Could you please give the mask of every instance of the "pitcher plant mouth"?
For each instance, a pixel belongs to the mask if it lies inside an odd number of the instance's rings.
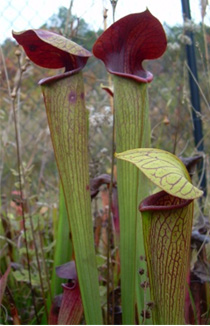
[[[158,19],[151,14],[149,10],[147,10],[141,13],[131,14],[122,18],[110,26],[98,39],[94,45],[93,49],[93,53],[95,56],[103,61],[107,69],[111,74],[132,79],[138,82],[147,83],[153,81],[153,76],[151,72],[144,70],[142,63],[145,60],[152,60],[158,58],[165,52],[167,44],[166,36],[162,26]]]
[[[142,201],[139,206],[139,210],[140,212],[151,211],[169,211],[171,210],[183,208],[190,204],[193,200],[194,199],[188,200],[173,196],[164,191],[159,192],[149,196]]]
[[[86,64],[88,59],[92,54],[87,50],[72,41],[67,39],[61,35],[55,33],[50,31],[39,29],[30,29],[30,30],[19,32],[12,32],[13,36],[20,45],[24,48],[25,52],[29,59],[39,66],[45,68],[55,69],[59,69],[64,68],[65,72],[52,77],[42,79],[39,83],[40,84],[48,83],[63,78],[67,77],[76,73],[83,69]]]

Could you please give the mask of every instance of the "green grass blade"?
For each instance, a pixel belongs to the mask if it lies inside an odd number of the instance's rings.
[[[72,243],[70,237],[70,231],[69,227],[68,218],[65,202],[62,186],[60,185],[59,208],[59,217],[57,223],[57,227],[56,242],[54,258],[52,278],[51,285],[51,289],[53,297],[58,294],[62,293],[62,289],[61,284],[62,284],[64,280],[60,278],[56,275],[56,271],[55,271],[57,266],[64,264],[68,262],[72,259],[72,250],[73,252]]]
[[[190,288],[190,287],[186,281],[186,288],[188,292],[190,300],[190,301],[192,308],[194,318],[195,322],[195,325],[199,325],[198,318],[197,314],[196,307],[192,292]]]
[[[70,234],[68,218],[62,186],[60,183],[59,206],[59,216],[57,216],[57,209],[53,211],[53,219],[54,239],[56,242],[54,253],[54,258],[52,271],[52,275],[50,283],[51,284],[51,288],[52,300],[57,295],[63,292],[61,284],[65,281],[56,275],[56,267],[65,263],[72,259],[72,243],[70,238]],[[52,302],[50,295],[48,295],[47,301],[48,313],[50,310]],[[45,313],[42,318],[42,325],[47,325],[47,317]]]

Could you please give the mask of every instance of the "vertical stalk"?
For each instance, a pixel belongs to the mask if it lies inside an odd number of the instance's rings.
[[[34,226],[30,210],[30,205],[28,204],[27,206],[29,210],[29,219],[32,236],[36,259],[38,272],[40,284],[42,296],[43,301],[44,305],[45,312],[48,319],[48,312],[46,300],[45,295],[43,279],[42,280],[41,266],[39,258],[38,246],[37,245],[35,233]]]
[[[112,308],[112,313],[111,324],[115,323],[114,322],[114,292],[113,275],[112,258],[110,252],[110,246],[112,238],[112,218],[111,214],[112,202],[113,182],[114,176],[114,162],[115,142],[115,119],[114,110],[113,112],[113,116],[112,137],[112,143],[111,164],[111,177],[109,191],[109,200],[108,221],[108,238],[107,259],[107,322],[109,325],[110,315],[110,305]],[[110,272],[111,272],[112,278],[112,304],[110,304]],[[110,257],[111,259],[111,265],[110,264]],[[111,268],[111,270],[110,271],[110,266]]]
[[[113,115],[112,134],[111,155],[111,177],[109,189],[109,200],[108,221],[108,238],[107,259],[107,322],[109,325],[110,321],[110,310],[111,312],[111,324],[115,323],[114,322],[114,281],[113,272],[112,259],[110,251],[110,247],[112,238],[112,215],[111,217],[112,203],[113,184],[114,176],[114,164],[115,142],[115,117],[113,101],[113,97],[109,96],[110,107]],[[104,32],[107,28],[107,9],[104,9]],[[112,277],[111,281],[112,289],[112,299],[110,303],[110,272]],[[113,23],[115,20],[115,10],[116,4],[114,5],[111,1],[113,12]],[[112,79],[110,74],[108,74],[108,86],[111,87],[112,85]],[[111,259],[111,265],[110,262],[110,257]]]
[[[138,261],[140,256],[144,256],[143,237],[141,226],[137,225],[138,207],[139,201],[142,197],[146,186],[146,181],[143,185],[142,173],[135,167],[130,165],[129,163],[117,160],[117,174],[120,222],[120,238],[121,280],[122,302],[123,324],[135,324],[136,281],[138,273],[136,260],[138,251]],[[148,107],[147,84],[143,83],[138,83],[127,78],[123,78],[114,76],[114,90],[115,94],[114,99],[115,114],[116,134],[116,151],[119,153],[134,148],[144,147],[150,135],[148,115]],[[144,304],[144,290],[141,295],[142,298],[142,311]],[[137,242],[137,228],[140,233],[138,243]],[[137,294],[139,297],[139,288]]]
[[[17,81],[15,86],[11,95],[14,120],[15,128],[16,144],[17,152],[18,168],[19,186],[21,202],[22,209],[23,225],[25,240],[27,260],[29,277],[29,281],[31,289],[33,289],[32,284],[31,272],[30,269],[29,254],[27,238],[27,232],[25,223],[26,219],[25,214],[25,206],[30,210],[29,203],[24,199],[23,192],[23,184],[25,184],[25,178],[24,171],[22,167],[21,156],[21,140],[20,136],[19,123],[18,124],[19,119],[15,107],[15,100],[18,96],[18,101],[20,95],[18,91],[20,87],[23,70],[21,66],[20,56],[19,52],[17,53],[19,69],[17,75]],[[35,249],[35,253],[37,264],[39,276],[42,295],[43,300],[46,313],[47,315],[47,309],[44,291],[44,286],[41,273],[41,268],[38,255],[38,251],[35,237],[33,223],[31,215],[29,211],[29,218],[32,235],[34,245]],[[34,294],[32,294],[33,300],[35,305],[35,299]],[[35,308],[35,313],[38,318],[37,313]]]
[[[47,289],[49,292],[49,296],[51,301],[51,303],[53,299],[50,285],[50,280],[49,273],[45,257],[44,249],[44,245],[43,236],[41,232],[40,225],[40,219],[38,219],[38,228],[39,240],[41,252],[43,262],[44,270],[45,275],[47,283]],[[48,309],[47,310],[48,312]]]
[[[29,282],[32,298],[34,308],[37,322],[39,325],[39,319],[35,300],[35,296],[32,284],[31,270],[30,265],[29,250],[28,246],[27,233],[26,227],[25,210],[22,181],[21,172],[21,160],[19,144],[19,136],[17,124],[16,110],[15,107],[15,98],[16,97],[12,98],[12,105],[14,121],[15,131],[16,146],[17,156],[18,174],[19,182],[20,198],[21,200],[22,214],[23,228],[25,241],[26,253],[28,272]]]
[[[59,213],[58,220],[55,226],[55,227],[57,231],[55,235],[56,243],[54,255],[53,271],[52,275],[51,284],[51,289],[53,297],[61,293],[62,289],[62,282],[64,282],[64,280],[60,278],[56,275],[56,267],[60,265],[64,264],[72,260],[73,247],[72,244],[70,237],[70,232],[66,207],[64,195],[61,183],[60,185],[59,202]]]
[[[57,217],[57,213],[52,213],[56,214],[56,218],[53,218],[54,240],[56,240],[56,243],[54,251],[53,261],[52,274],[50,282],[50,288],[51,296],[49,292],[47,300],[47,306],[49,311],[54,297],[62,293],[62,284],[65,280],[57,276],[56,271],[56,267],[66,263],[72,260],[72,255],[73,249],[72,242],[70,238],[70,233],[68,217],[66,207],[64,195],[61,183],[60,185],[59,198],[59,214]],[[42,318],[42,325],[47,324],[48,321],[46,313]]]

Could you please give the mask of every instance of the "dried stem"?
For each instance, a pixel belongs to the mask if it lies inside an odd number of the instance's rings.
[[[30,205],[28,204],[27,206],[29,210],[29,218],[32,236],[35,252],[36,259],[37,263],[39,277],[41,289],[43,302],[44,304],[45,312],[48,320],[48,311],[46,302],[44,289],[44,285],[41,272],[41,267],[39,259],[38,247],[36,241],[35,235],[34,226],[30,210]]]
[[[110,95],[109,99],[110,101],[110,105],[113,115],[112,137],[111,156],[111,177],[109,189],[109,198],[108,221],[108,227],[107,260],[107,324],[110,324],[110,310],[111,312],[111,323],[113,326],[114,322],[114,307],[115,303],[114,292],[114,281],[113,272],[112,259],[111,250],[110,246],[112,241],[112,213],[111,215],[112,207],[112,193],[113,189],[114,171],[114,164],[115,142],[115,117],[114,110],[113,99]],[[103,17],[104,19],[104,30],[108,29],[107,28],[107,9],[104,9]],[[112,83],[111,77],[112,76],[108,75],[108,79],[109,87],[111,87]],[[112,286],[112,299],[110,303],[110,300],[110,282]],[[112,3],[113,9],[113,23],[114,21],[114,16],[116,4],[115,7]]]
[[[72,15],[72,9],[74,0],[71,0],[70,3],[68,10],[67,18],[65,24],[64,36],[67,37],[68,35],[68,27],[70,20],[70,19]]]
[[[15,131],[16,144],[17,156],[19,187],[21,202],[22,212],[23,226],[25,241],[26,251],[28,270],[29,280],[31,291],[37,322],[39,321],[35,300],[34,290],[33,290],[31,273],[30,264],[28,244],[27,235],[26,223],[25,212],[25,206],[29,211],[29,218],[32,234],[35,251],[36,258],[39,276],[42,295],[43,300],[46,313],[47,316],[48,314],[47,308],[44,291],[44,286],[41,274],[41,268],[38,256],[38,250],[36,242],[32,217],[30,213],[30,206],[27,200],[24,199],[23,190],[23,182],[25,185],[25,178],[24,171],[22,168],[21,156],[20,147],[20,134],[18,126],[18,122],[15,105],[15,101],[17,97],[20,87],[22,79],[22,74],[25,69],[22,69],[20,60],[20,56],[19,51],[17,55],[19,68],[14,88],[11,94],[12,102],[12,106],[14,119]]]
[[[205,58],[206,62],[207,72],[209,87],[210,87],[210,71],[209,56],[207,40],[207,36],[205,22],[206,8],[206,6],[204,6],[205,8],[203,8],[202,19],[202,24],[203,36],[204,42],[205,54]]]
[[[13,114],[14,120],[16,145],[17,159],[18,170],[19,186],[21,207],[22,209],[22,214],[23,228],[25,240],[26,254],[28,271],[29,283],[31,291],[32,299],[37,322],[37,324],[39,324],[39,320],[38,313],[36,306],[34,290],[32,285],[32,281],[30,263],[29,252],[27,236],[26,224],[25,213],[25,207],[24,203],[23,190],[21,174],[21,160],[20,156],[19,139],[18,129],[17,124],[17,120],[15,106],[15,98],[16,97],[12,98],[12,104]]]
[[[114,111],[113,114],[113,118],[112,139],[112,147],[111,168],[111,178],[109,190],[109,200],[108,221],[108,242],[107,247],[108,245],[107,252],[107,321],[109,325],[109,315],[110,299],[109,295],[110,289],[110,273],[113,274],[112,262],[112,258],[110,252],[110,246],[112,239],[112,217],[111,213],[112,201],[112,191],[113,187],[114,171],[114,163],[115,143],[115,124]],[[111,308],[112,314],[112,318],[111,323],[113,326],[114,322],[114,290],[113,277],[111,281],[112,285],[112,310]],[[111,265],[110,262],[110,258],[111,260]]]
[[[40,221],[38,218],[38,229],[40,244],[41,251],[43,260],[43,264],[46,277],[48,289],[51,302],[53,301],[52,293],[49,279],[49,275],[45,259],[43,247],[43,240],[40,228]],[[48,313],[49,312],[45,313],[48,314]]]
[[[3,50],[1,44],[0,47],[0,52],[2,60],[3,67],[6,80],[7,87],[9,96],[10,96],[11,92],[11,90],[9,78],[7,69],[4,55]],[[2,151],[1,156],[2,160],[1,158],[0,167],[0,186],[1,184],[2,176],[4,164],[4,154],[5,152],[3,150],[3,146],[0,145],[1,151]],[[8,128],[6,128],[7,132],[6,133],[8,132]],[[3,141],[1,140],[0,140],[1,142]],[[11,113],[10,116],[11,118]]]

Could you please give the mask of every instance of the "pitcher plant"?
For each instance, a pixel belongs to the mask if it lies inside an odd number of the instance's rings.
[[[22,45],[28,57],[36,64],[44,68],[57,69],[64,68],[65,71],[52,77],[42,79],[39,83],[42,89],[51,136],[53,146],[58,169],[64,193],[71,231],[77,271],[86,322],[88,324],[102,324],[102,316],[100,304],[98,276],[94,245],[93,228],[91,210],[91,205],[89,181],[88,156],[88,147],[87,114],[85,106],[84,89],[82,70],[91,54],[91,53],[75,43],[67,39],[60,35],[44,30],[30,30],[12,34],[20,45]]]
[[[170,153],[162,150],[149,148],[143,148],[126,151],[123,153],[116,154],[116,158],[124,160],[133,164],[138,168],[157,186],[163,190],[148,197],[141,202],[139,208],[142,213],[142,221],[146,256],[149,278],[149,284],[152,306],[152,313],[153,323],[157,325],[166,324],[185,324],[184,316],[187,276],[189,269],[190,248],[193,216],[193,200],[201,196],[204,193],[192,185],[190,177],[187,170],[184,165],[177,157]],[[149,311],[145,311],[145,316],[148,312]]]
[[[148,84],[153,80],[153,76],[151,72],[145,70],[142,63],[145,59],[150,60],[158,58],[164,53],[167,44],[165,33],[159,21],[147,10],[141,13],[132,14],[124,17],[109,27],[98,39],[94,45],[93,50],[93,54],[104,62],[108,72],[113,75],[114,91],[114,105],[116,140],[116,152],[122,152],[134,148],[149,147],[150,143],[150,130],[148,100]],[[138,204],[148,193],[148,188],[147,181],[139,170],[125,162],[117,160],[117,175],[120,221],[120,250],[121,272],[121,282],[123,323],[128,324],[133,324],[135,319],[135,303],[137,298],[138,309],[140,314],[144,307],[145,292],[140,288],[139,268],[146,270],[146,266],[144,261],[140,261],[139,257],[145,257],[144,249],[142,228],[140,219],[137,218],[138,214]],[[142,235],[137,238],[137,233]]]

